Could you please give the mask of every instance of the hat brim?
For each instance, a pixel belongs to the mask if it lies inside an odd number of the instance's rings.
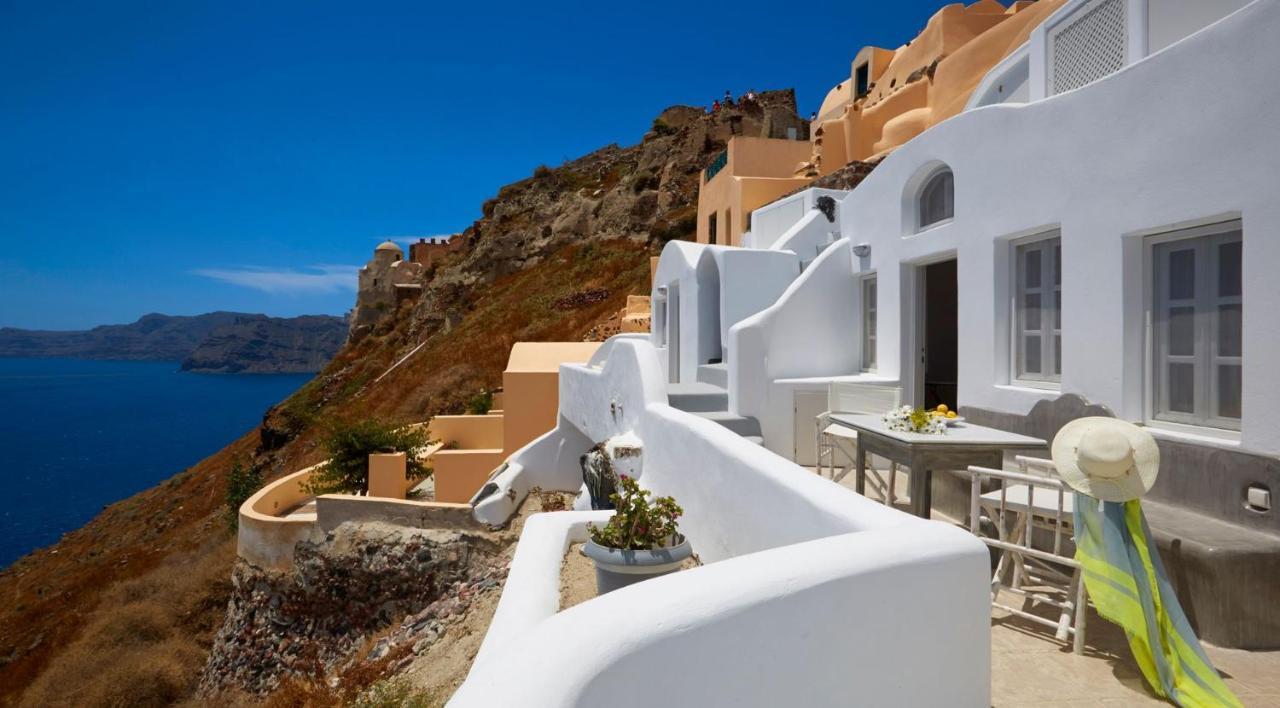
[[[1109,417],[1087,417],[1071,421],[1058,432],[1052,443],[1051,456],[1061,478],[1076,491],[1104,501],[1123,502],[1141,497],[1153,486],[1159,470],[1159,448],[1150,433],[1131,423]],[[1077,451],[1081,439],[1088,431],[1104,428],[1125,435],[1133,450],[1134,462],[1132,471],[1123,477],[1113,479],[1091,476],[1079,467]]]

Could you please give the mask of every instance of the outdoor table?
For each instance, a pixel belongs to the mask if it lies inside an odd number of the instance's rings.
[[[880,414],[832,413],[830,419],[834,422],[858,431],[858,441],[855,459],[855,489],[860,494],[864,493],[867,454],[875,454],[909,468],[910,509],[913,514],[926,518],[930,517],[932,473],[934,469],[966,469],[971,465],[1000,469],[1003,463],[1003,455],[1006,450],[1021,451],[1042,449],[1048,446],[1045,440],[963,422],[952,424],[946,434],[925,434],[888,430]]]

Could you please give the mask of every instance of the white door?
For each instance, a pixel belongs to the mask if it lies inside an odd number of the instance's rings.
[[[817,462],[816,448],[817,432],[816,417],[827,410],[828,393],[824,390],[819,391],[794,391],[794,451],[793,458],[796,463],[803,466],[815,466]]]

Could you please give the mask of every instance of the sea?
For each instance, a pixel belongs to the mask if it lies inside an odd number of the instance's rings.
[[[0,569],[32,550],[55,543],[64,533],[84,525],[106,506],[173,476],[232,442],[259,423],[265,411],[309,381],[311,374],[204,374],[181,372],[179,362],[92,361],[68,359],[0,358],[0,559]]]

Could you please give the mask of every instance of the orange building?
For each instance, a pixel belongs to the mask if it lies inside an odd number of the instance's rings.
[[[934,14],[917,37],[895,50],[866,46],[854,57],[848,77],[829,91],[810,129],[810,141],[802,142],[733,137],[722,154],[704,171],[699,190],[697,242],[738,246],[751,226],[749,213],[854,161],[876,160],[934,125],[962,111],[968,99],[990,69],[1025,43],[1033,30],[1066,0],[1018,1],[1007,7],[996,0],[979,0],[970,5],[949,4]]]

